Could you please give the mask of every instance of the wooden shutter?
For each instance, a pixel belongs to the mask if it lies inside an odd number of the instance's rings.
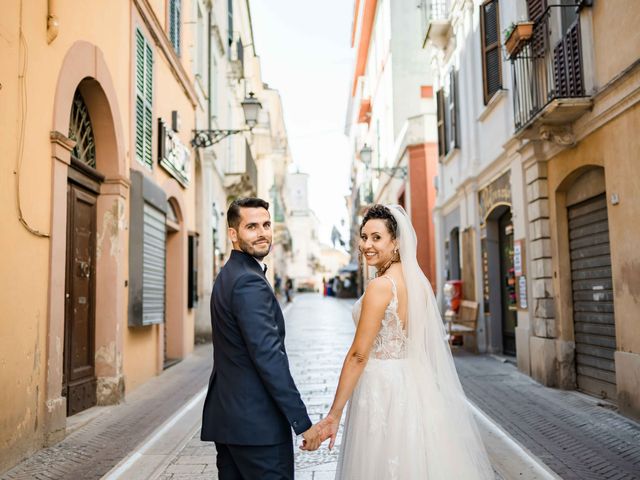
[[[444,93],[441,88],[440,90],[438,90],[436,95],[437,101],[437,117],[438,139],[439,156],[444,156],[446,153],[446,144],[445,111]]]
[[[152,158],[152,136],[153,128],[152,114],[153,92],[153,51],[149,43],[145,38],[141,31],[137,28],[136,33],[136,47],[135,86],[136,90],[135,111],[135,152],[137,160],[151,168],[153,163]]]
[[[532,53],[536,59],[543,57],[547,46],[548,32],[548,22],[542,22],[542,24],[535,27],[531,41]],[[547,0],[527,0],[528,20],[535,22],[540,21],[547,7]]]
[[[582,75],[580,37],[580,24],[578,18],[567,31],[562,40],[558,43],[554,49],[554,70],[555,92],[556,97],[579,97],[584,95],[584,87]]]
[[[483,69],[483,90],[484,103],[487,104],[494,94],[502,88],[501,63],[500,37],[499,14],[499,4],[498,0],[487,0],[481,6],[481,37]]]
[[[195,235],[189,235],[188,240],[188,308],[193,308],[197,306],[198,298],[198,284],[197,280],[198,274],[198,261],[197,257],[198,241],[198,237]]]
[[[450,88],[448,100],[448,104],[450,127],[450,135],[448,139],[449,145],[449,151],[455,148],[459,147],[459,132],[458,97],[458,72],[452,69],[449,75],[450,79]]]
[[[527,0],[527,5],[528,17],[530,21],[534,21],[538,20],[543,13],[546,8],[546,0]]]
[[[170,0],[169,9],[169,37],[172,44],[176,53],[179,55],[181,54],[181,43],[180,39],[181,35],[181,0]]]

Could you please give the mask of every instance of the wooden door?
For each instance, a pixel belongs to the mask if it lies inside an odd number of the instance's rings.
[[[500,255],[501,287],[502,332],[503,353],[509,355],[516,355],[515,329],[517,322],[515,283],[515,278],[513,260],[513,228],[511,212],[509,210],[501,216],[498,222]]]
[[[62,393],[67,399],[67,415],[73,415],[96,404],[95,349],[95,262],[96,240],[96,194],[69,180],[68,186],[67,239],[66,299],[63,383]]]

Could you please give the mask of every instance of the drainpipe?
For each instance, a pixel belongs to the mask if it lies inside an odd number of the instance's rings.
[[[50,44],[55,40],[58,35],[59,29],[59,20],[56,14],[57,10],[56,5],[57,4],[56,0],[48,0],[47,3],[48,7],[47,20],[47,43]]]
[[[207,113],[207,126],[210,131],[212,128],[212,64],[212,26],[212,5],[210,2],[208,10],[207,31],[207,88],[208,92]]]

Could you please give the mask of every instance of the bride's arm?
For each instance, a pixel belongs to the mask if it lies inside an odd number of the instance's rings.
[[[375,339],[380,329],[385,310],[392,298],[391,282],[377,278],[369,283],[363,298],[361,311],[355,336],[352,344],[344,360],[338,386],[332,406],[327,416],[325,424],[329,430],[324,439],[331,437],[330,449],[335,441],[335,436],[344,407],[350,398],[365,367]]]

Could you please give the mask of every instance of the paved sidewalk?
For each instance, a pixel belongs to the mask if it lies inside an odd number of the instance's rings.
[[[491,356],[478,356],[459,352],[456,356],[456,365],[464,388],[471,401],[519,442],[565,480],[609,479],[624,480],[640,479],[640,425],[612,410],[611,405],[574,391],[565,391],[547,388],[519,372],[516,367]]]
[[[75,429],[63,441],[51,447],[43,449],[0,476],[3,480],[62,479],[84,480],[99,479],[199,391],[207,384],[211,367],[211,346],[197,346],[193,355],[128,394],[124,403],[116,406],[96,407],[69,418],[69,424]]]

